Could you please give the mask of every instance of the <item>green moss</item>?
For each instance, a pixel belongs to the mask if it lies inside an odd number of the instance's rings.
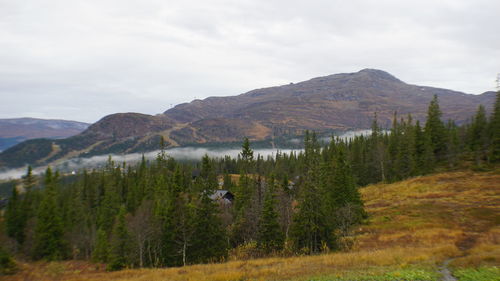
[[[500,268],[494,266],[492,267],[481,267],[476,269],[472,268],[457,269],[453,273],[454,276],[458,278],[459,281],[500,281]]]
[[[394,270],[387,272],[383,273],[375,271],[371,273],[361,272],[350,272],[337,275],[333,276],[327,276],[309,279],[305,280],[314,281],[381,281],[430,281],[439,280],[440,276],[436,271],[430,269],[408,268],[406,269],[402,269]]]

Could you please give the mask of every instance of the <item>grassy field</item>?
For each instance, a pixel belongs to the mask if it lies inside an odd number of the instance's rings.
[[[167,280],[362,280],[440,280],[439,270],[444,261],[449,261],[449,269],[461,280],[500,280],[500,171],[491,172],[479,172],[467,171],[437,174],[431,176],[419,177],[393,184],[378,184],[363,188],[362,192],[370,218],[368,223],[356,230],[357,235],[350,240],[353,246],[350,252],[331,253],[315,256],[307,256],[283,258],[271,258],[241,261],[231,261],[220,264],[196,265],[179,268],[157,269],[133,269],[110,273],[104,272],[102,266],[81,262],[69,262],[19,264],[22,269],[18,274],[1,279],[3,280],[142,280],[146,281]]]

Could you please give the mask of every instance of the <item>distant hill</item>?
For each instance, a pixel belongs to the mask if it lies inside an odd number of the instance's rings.
[[[75,121],[61,120],[55,120],[31,118],[15,118],[11,119],[0,119],[0,152],[16,144],[29,139],[42,138],[57,139],[64,138],[78,134],[85,130],[90,124]]]
[[[369,128],[375,112],[382,127],[389,127],[394,113],[401,115],[412,114],[414,119],[424,121],[428,105],[434,95],[438,96],[444,119],[453,119],[459,122],[465,122],[474,114],[479,104],[484,104],[489,111],[495,99],[495,92],[487,92],[480,95],[473,95],[451,90],[407,84],[386,72],[373,69],[365,69],[358,72],[337,74],[321,77],[298,83],[254,90],[237,96],[221,97],[211,97],[182,104],[155,116],[136,113],[123,113],[106,116],[83,132],[75,136],[61,140],[29,140],[13,147],[0,154],[0,166],[12,167],[21,166],[27,163],[34,165],[43,165],[63,158],[82,157],[102,154],[117,153],[145,152],[157,149],[161,136],[169,147],[196,144],[240,141],[245,136],[253,140],[266,140],[272,143],[275,138],[295,136],[303,133],[304,130],[313,130],[322,133]]]

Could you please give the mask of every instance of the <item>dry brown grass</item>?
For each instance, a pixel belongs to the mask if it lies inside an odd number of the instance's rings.
[[[500,173],[479,173],[468,171],[424,176],[393,184],[379,184],[363,188],[362,192],[370,218],[369,224],[358,228],[354,246],[351,252],[287,258],[270,258],[245,261],[232,261],[220,264],[196,265],[179,268],[157,269],[139,269],[108,273],[88,265],[88,269],[81,265],[77,266],[72,262],[26,264],[23,271],[4,280],[142,280],[146,281],[165,280],[285,280],[305,278],[309,276],[340,274],[351,271],[367,270],[371,268],[402,267],[409,265],[417,265],[435,267],[450,257],[461,257],[452,262],[454,266],[500,265]]]

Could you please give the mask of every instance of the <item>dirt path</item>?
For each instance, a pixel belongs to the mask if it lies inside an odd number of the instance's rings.
[[[457,280],[451,273],[448,267],[449,263],[455,259],[452,258],[450,259],[445,260],[439,271],[442,275],[442,281],[457,281]]]

